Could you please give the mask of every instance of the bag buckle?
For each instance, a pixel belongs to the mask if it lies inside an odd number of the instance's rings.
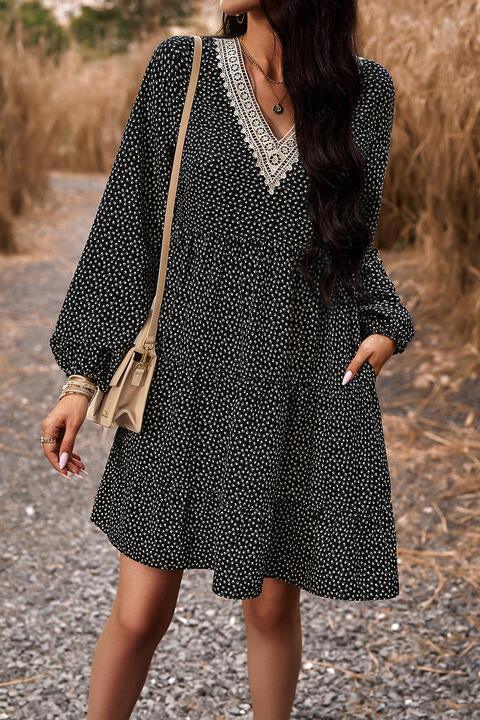
[[[144,368],[147,368],[151,360],[151,356],[148,351],[154,348],[154,343],[148,342],[144,342],[143,346],[145,349],[139,362],[138,365]]]
[[[143,346],[145,349],[140,359],[137,364],[136,368],[133,375],[131,384],[134,386],[140,386],[143,382],[144,377],[145,373],[148,369],[150,363],[153,357],[149,354],[149,350],[153,349],[154,344],[145,342]]]
[[[147,368],[150,362],[151,358],[147,350],[142,355],[140,361],[139,359],[137,367]]]

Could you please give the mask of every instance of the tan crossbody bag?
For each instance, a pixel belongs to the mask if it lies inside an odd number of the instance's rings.
[[[202,39],[194,34],[194,51],[190,77],[179,127],[166,204],[161,252],[156,292],[152,306],[133,346],[128,351],[116,370],[109,383],[109,388],[106,392],[97,389],[88,406],[86,417],[106,428],[115,424],[136,432],[141,431],[145,406],[157,359],[155,347],[160,309],[165,285],[172,222],[181,160],[184,142],[200,68],[202,48]]]

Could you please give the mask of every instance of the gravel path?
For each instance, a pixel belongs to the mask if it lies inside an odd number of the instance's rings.
[[[65,482],[44,462],[38,442],[40,423],[53,403],[63,378],[47,346],[52,324],[90,227],[105,178],[52,174],[53,193],[44,206],[20,223],[19,240],[34,252],[0,261],[3,328],[0,362],[2,395],[0,449],[2,508],[1,560],[3,607],[0,623],[3,661],[0,682],[0,720],[76,720],[84,717],[90,665],[96,639],[107,617],[116,582],[118,553],[89,521],[88,516],[108,449],[97,426],[88,422],[81,430],[77,446],[89,469],[89,477]],[[426,564],[417,569],[401,559],[401,596],[393,601],[354,603],[328,600],[302,593],[304,655],[293,719],[409,718],[480,718],[480,630],[478,594],[460,573],[450,573],[438,591],[438,575]],[[133,718],[148,720],[225,720],[238,717],[251,718],[246,673],[245,637],[240,602],[216,597],[210,590],[211,570],[186,570],[174,619],[156,654]],[[393,358],[377,381],[392,465],[401,545],[411,548],[417,533],[434,533],[437,526],[429,495],[430,477],[441,474],[441,459],[420,470],[396,429],[410,409],[397,402],[411,378],[400,358]],[[448,526],[434,546],[440,560],[456,543]],[[407,453],[408,462],[398,462]],[[446,500],[442,512],[449,512]]]

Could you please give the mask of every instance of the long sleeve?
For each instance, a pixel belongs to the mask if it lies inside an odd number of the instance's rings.
[[[362,340],[370,334],[381,333],[395,341],[395,353],[402,353],[414,336],[414,327],[410,313],[403,304],[395,287],[384,266],[378,250],[373,243],[378,224],[384,181],[389,158],[395,101],[395,89],[393,80],[386,68],[374,61],[369,62],[375,84],[374,96],[367,105],[373,120],[373,125],[369,135],[365,153],[367,162],[366,185],[363,201],[363,209],[370,234],[370,244],[364,256],[361,272],[364,286],[369,296],[368,302],[359,300],[359,311]]]
[[[69,286],[49,343],[56,361],[66,375],[77,373],[88,376],[104,391],[124,354],[133,343],[145,320],[155,295],[161,246],[165,205],[179,119],[183,103],[183,77],[179,77],[178,46],[187,36],[171,36],[157,45],[149,61],[127,123],[91,229]],[[179,65],[185,68],[185,56]]]

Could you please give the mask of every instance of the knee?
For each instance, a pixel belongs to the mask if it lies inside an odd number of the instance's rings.
[[[255,598],[244,603],[244,615],[247,625],[254,628],[258,632],[265,634],[269,634],[274,633],[294,623],[297,610],[290,604],[259,599]]]
[[[133,651],[152,646],[156,646],[168,628],[172,617],[172,613],[159,614],[158,616],[152,616],[146,613],[134,612],[127,608],[113,604],[110,620],[114,625],[116,632],[129,647]]]

